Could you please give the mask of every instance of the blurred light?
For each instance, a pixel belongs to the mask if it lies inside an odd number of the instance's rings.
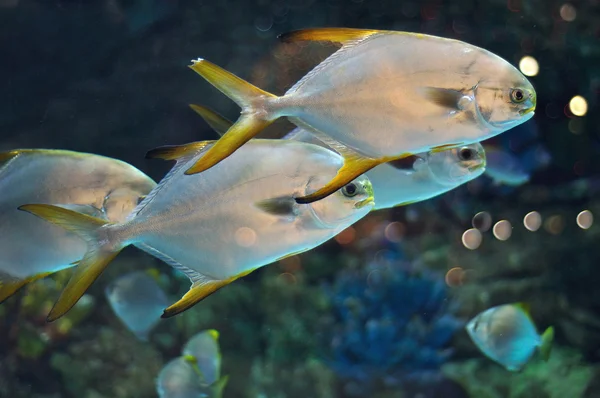
[[[396,243],[401,241],[405,233],[405,227],[402,223],[398,222],[391,222],[385,227],[384,234],[388,241]]]
[[[512,227],[511,223],[507,220],[501,220],[496,223],[493,228],[493,233],[495,237],[499,240],[504,241],[508,240],[512,234]]]
[[[472,226],[483,232],[488,231],[490,228],[492,224],[492,220],[491,215],[487,212],[478,212],[472,219]]]
[[[570,120],[568,124],[568,128],[571,133],[576,134],[576,135],[581,134],[582,130],[582,119],[574,118]]]
[[[538,74],[539,70],[539,65],[536,59],[530,56],[525,56],[520,60],[519,64],[519,68],[524,75],[529,76],[535,76]]]
[[[585,210],[581,212],[580,212],[577,217],[577,224],[580,228],[584,229],[588,229],[592,226],[593,222],[593,215],[590,210]]]
[[[577,12],[574,6],[568,3],[563,4],[560,9],[560,14],[561,18],[565,21],[570,22],[574,21],[576,18]]]
[[[460,267],[454,267],[447,271],[446,275],[445,276],[445,281],[447,285],[451,287],[455,287],[459,286],[463,284],[463,282],[465,271]]]
[[[549,217],[544,224],[544,228],[550,233],[554,235],[557,235],[561,233],[564,227],[564,224],[563,217],[559,215],[554,215],[550,217]]]
[[[246,227],[242,227],[237,229],[234,235],[234,239],[239,246],[246,247],[250,247],[254,245],[256,241],[256,234],[254,230],[250,228]]]
[[[291,273],[299,271],[302,268],[301,261],[300,257],[297,255],[291,255],[293,256],[286,257],[280,260],[279,259],[280,267],[286,272]]]
[[[577,95],[570,100],[569,105],[570,111],[576,116],[584,116],[587,112],[588,108],[587,101],[581,96]]]
[[[348,227],[348,228],[339,233],[334,239],[339,243],[339,244],[344,245],[348,244],[354,241],[356,234],[356,230],[352,227]]]
[[[290,273],[286,273],[281,273],[278,277],[279,280],[287,284],[295,284],[296,282],[296,276]]]
[[[477,249],[480,245],[482,241],[482,236],[479,230],[475,228],[472,228],[465,231],[462,236],[462,242],[464,246],[468,249],[473,250]]]
[[[540,214],[536,211],[532,211],[525,216],[523,220],[524,225],[527,230],[534,232],[536,231],[541,227],[542,223],[542,218]]]

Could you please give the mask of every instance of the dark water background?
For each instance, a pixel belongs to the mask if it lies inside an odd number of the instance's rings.
[[[43,323],[45,313],[60,291],[58,286],[34,286],[0,306],[0,397],[155,397],[154,381],[163,363],[176,356],[187,338],[205,328],[219,329],[224,373],[231,375],[224,397],[562,397],[600,397],[598,362],[600,358],[599,228],[578,229],[574,217],[585,208],[600,215],[599,188],[600,1],[507,0],[355,1],[334,0],[242,1],[112,0],[67,1],[0,0],[0,149],[57,148],[102,154],[129,162],[159,181],[169,164],[143,159],[147,150],[164,144],[178,144],[217,137],[188,106],[191,102],[207,105],[234,119],[239,108],[188,68],[191,59],[203,57],[276,94],[282,93],[313,66],[336,49],[329,45],[283,45],[276,35],[298,28],[333,26],[413,31],[459,39],[486,48],[517,66],[523,55],[533,56],[539,62],[539,74],[530,78],[539,96],[535,118],[499,145],[521,145],[525,139],[545,147],[552,161],[534,173],[527,184],[505,191],[482,178],[432,201],[369,215],[347,234],[305,254],[268,266],[219,292],[180,317],[160,324],[149,343],[138,342],[115,318],[102,295],[104,285],[127,270],[155,267],[171,278],[164,286],[172,295],[186,291],[188,283],[174,278],[167,266],[132,249],[125,252],[90,291],[95,303],[63,327]],[[556,348],[550,363],[534,363],[521,373],[512,374],[482,357],[458,325],[489,306],[517,301],[529,301],[537,327],[556,326]],[[478,211],[488,211],[495,221],[507,219],[515,226],[508,241],[495,240],[489,231],[480,250],[468,251],[459,239]],[[377,298],[366,295],[370,264],[383,254],[400,265],[383,278]],[[378,321],[382,306],[392,307],[398,323],[389,329],[393,338],[368,340],[368,321]],[[522,227],[523,216],[536,209],[546,221],[540,232],[531,233]],[[460,286],[447,286],[443,275],[455,266],[470,272]],[[574,116],[567,105],[576,94],[585,97],[589,110],[584,117]],[[342,315],[350,297],[369,308],[365,318]],[[262,136],[280,137],[291,125],[280,121]]]

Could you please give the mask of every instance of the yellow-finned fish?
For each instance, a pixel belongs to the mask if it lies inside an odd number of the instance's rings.
[[[203,376],[203,384],[211,385],[220,379],[221,357],[220,348],[218,342],[219,335],[218,331],[212,329],[200,332],[193,336],[185,345],[182,351],[182,355],[189,358],[194,358],[195,362]]]
[[[482,352],[491,359],[497,362],[510,371],[519,371],[529,361],[536,351],[540,352],[542,359],[547,360],[550,354],[554,333],[552,326],[547,328],[543,334],[539,335],[529,313],[528,305],[520,303],[497,306],[486,310],[474,317],[466,326],[466,330],[473,341]]]
[[[153,180],[136,168],[122,161],[97,155],[60,150],[30,149],[22,149],[0,153],[0,237],[0,302],[4,301],[27,283],[52,273],[73,266],[85,253],[87,244],[74,234],[23,212],[16,210],[21,204],[33,203],[52,204],[114,222],[121,222],[156,185]]]
[[[121,276],[109,284],[105,290],[105,295],[112,309],[117,316],[125,325],[137,338],[143,341],[147,341],[150,333],[159,321],[164,308],[170,303],[165,293],[152,276],[146,271],[135,271]]]
[[[195,358],[188,356],[182,356],[172,360],[163,367],[158,376],[156,383],[156,388],[159,398],[221,398],[223,394],[223,390],[227,383],[229,377],[225,376],[210,385],[206,385],[202,382],[203,376],[196,364]]]
[[[126,246],[133,245],[159,258],[187,275],[192,283],[190,290],[176,303],[165,310],[163,317],[173,316],[189,308],[208,295],[258,268],[291,254],[307,251],[328,240],[367,214],[373,208],[374,198],[371,184],[366,176],[360,176],[329,197],[310,204],[298,204],[293,198],[311,193],[334,175],[343,163],[343,158],[336,153],[320,146],[290,140],[253,140],[228,159],[205,173],[189,176],[184,173],[214,142],[203,142],[155,149],[147,154],[149,158],[177,159],[177,164],[123,223],[114,223],[54,206],[35,204],[21,206],[20,209],[36,215],[79,235],[89,244],[87,251],[48,317],[49,321],[55,320],[71,308],[117,254]]]
[[[220,140],[186,172],[192,174],[207,170],[228,156],[278,118],[286,116],[295,124],[308,130],[344,156],[345,162],[334,179],[312,194],[296,199],[299,203],[309,203],[329,195],[357,176],[380,164],[430,150],[463,146],[490,138],[530,119],[536,107],[536,92],[528,80],[511,64],[487,50],[456,40],[405,32],[340,28],[323,28],[295,31],[281,36],[282,41],[329,41],[342,43],[342,47],[310,72],[279,98],[254,86],[204,59],[196,59],[190,67],[242,107],[241,116]]]
[[[486,154],[480,142],[455,148],[434,151],[418,154],[399,160],[379,165],[365,173],[372,183],[376,202],[373,210],[384,209],[417,202],[429,199],[449,191],[481,175],[486,167]],[[191,108],[199,114],[216,132],[222,135],[230,128],[233,123],[211,109],[198,105],[191,105]],[[301,128],[296,128],[282,138],[329,147],[309,132]]]

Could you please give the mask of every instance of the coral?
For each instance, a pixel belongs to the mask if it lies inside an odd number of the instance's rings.
[[[532,397],[541,398],[582,398],[587,386],[593,380],[594,372],[594,367],[584,364],[581,356],[578,352],[571,349],[560,347],[555,347],[548,362],[543,362],[534,358],[520,373],[512,373],[486,359],[475,359],[444,365],[443,372],[447,377],[460,383],[469,393],[471,397],[484,398],[528,398]]]
[[[372,262],[363,268],[343,270],[339,273],[333,286],[328,286],[333,308],[333,316],[324,326],[324,339],[329,346],[328,363],[343,380],[349,383],[349,389],[359,392],[358,386],[367,389],[377,389],[378,385],[390,387],[410,381],[438,379],[440,366],[448,360],[451,354],[448,345],[454,334],[464,323],[450,314],[453,306],[447,301],[445,281],[439,276],[402,259],[397,246],[394,251],[380,251]]]

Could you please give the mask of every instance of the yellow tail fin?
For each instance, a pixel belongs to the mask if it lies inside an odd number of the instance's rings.
[[[551,353],[552,344],[554,339],[554,331],[553,327],[548,327],[542,335],[541,338],[541,344],[539,349],[541,358],[545,361],[548,361]]]
[[[267,112],[262,109],[265,102],[275,96],[256,87],[244,80],[208,61],[198,58],[190,67],[218,89],[238,104],[242,109],[241,116],[234,124],[192,167],[187,170],[185,174],[195,174],[209,169],[230,155],[274,121]]]
[[[19,207],[19,209],[35,215],[76,234],[87,242],[89,248],[83,258],[76,267],[67,285],[47,317],[47,321],[51,322],[61,317],[73,307],[89,287],[100,275],[113,258],[121,251],[123,247],[108,249],[102,245],[97,236],[98,229],[109,223],[105,220],[100,219],[60,207],[40,204],[32,204]]]
[[[200,115],[207,124],[216,132],[222,137],[234,123],[232,122],[212,109],[200,105],[190,104],[190,108]]]

